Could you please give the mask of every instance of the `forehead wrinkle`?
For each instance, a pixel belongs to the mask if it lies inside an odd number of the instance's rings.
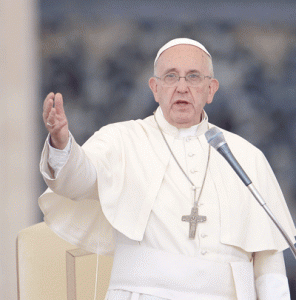
[[[172,70],[174,67],[175,62],[180,64],[180,59],[182,59],[186,64],[189,59],[192,59],[192,64],[195,64],[195,60],[198,65],[199,65],[199,69],[203,69],[207,69],[209,65],[207,59],[208,59],[208,55],[201,49],[195,46],[191,45],[177,45],[172,47],[165,50],[159,57],[155,65],[154,69],[154,73],[158,72],[159,70],[159,66],[162,65],[162,69],[164,69],[167,71],[161,73],[165,75],[171,64]],[[195,50],[199,57],[194,58],[195,52],[194,54]],[[202,70],[196,70],[199,72],[203,73]],[[169,65],[167,69],[166,67],[167,63]],[[192,66],[193,68],[196,66]],[[189,55],[190,57],[187,56]]]
[[[170,68],[166,70],[165,69],[164,74],[167,74],[171,72],[175,72],[179,74],[180,73],[178,69],[176,68]],[[196,69],[191,69],[187,71],[186,70],[186,74],[193,73],[200,73],[200,71]]]

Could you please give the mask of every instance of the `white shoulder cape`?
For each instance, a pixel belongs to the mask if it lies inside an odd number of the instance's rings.
[[[141,241],[143,237],[148,219],[164,176],[170,155],[152,116],[142,120],[130,121],[107,125],[97,132],[81,147],[73,141],[70,158],[56,180],[45,180],[50,188],[39,198],[39,204],[44,216],[45,222],[60,236],[71,243],[92,252],[103,254],[112,254],[114,250],[113,227],[131,239]],[[281,251],[289,247],[286,242],[265,212],[221,155],[213,149],[209,165],[209,170],[213,177],[220,201],[221,223],[221,243],[239,247],[249,252],[255,252],[265,250],[274,250]],[[282,226],[293,241],[296,234],[296,229],[277,181],[263,153],[245,140],[234,134],[222,130],[226,140],[235,157],[244,169]],[[97,183],[98,197],[88,197],[91,199],[75,200],[80,187],[86,179],[76,166],[88,159],[93,163],[97,171]],[[40,165],[41,170],[47,170],[48,149],[45,145],[42,155]],[[168,136],[168,143],[173,142],[174,136]]]

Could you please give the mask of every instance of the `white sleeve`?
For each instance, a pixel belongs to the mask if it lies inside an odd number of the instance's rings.
[[[277,252],[268,250],[270,251],[267,251],[256,252],[254,258],[254,270],[256,291],[258,300],[290,300],[290,294],[288,282],[286,275],[285,265],[284,261],[283,252]]]
[[[290,295],[288,281],[287,277],[283,275],[278,273],[273,273],[275,274],[265,274],[256,279],[255,283],[257,294],[257,299],[260,300],[291,300]]]
[[[68,143],[64,149],[62,150],[57,149],[51,146],[50,141],[50,135],[47,137],[46,142],[49,148],[48,159],[48,163],[53,170],[54,174],[55,179],[56,178],[63,167],[66,163],[69,157],[71,149],[72,143],[72,136],[70,132],[69,133],[69,139]]]
[[[98,199],[97,178],[96,168],[87,156],[82,148],[75,141],[74,137],[70,135],[71,139],[65,149],[61,150],[58,150],[50,146],[49,137],[47,138],[41,155],[40,168],[41,173],[48,187],[57,194],[74,200],[78,200],[87,198],[90,199]]]

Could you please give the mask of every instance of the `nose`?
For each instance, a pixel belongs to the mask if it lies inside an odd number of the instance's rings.
[[[188,85],[186,79],[182,77],[182,79],[181,77],[177,83],[177,86],[176,91],[180,93],[184,93],[188,92]]]

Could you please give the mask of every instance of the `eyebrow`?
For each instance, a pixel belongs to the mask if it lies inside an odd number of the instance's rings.
[[[177,69],[175,68],[171,68],[167,70],[163,73],[165,74],[169,74],[167,73],[174,72],[179,73]],[[193,69],[189,70],[186,74],[191,73],[199,73],[201,72],[195,69]]]

